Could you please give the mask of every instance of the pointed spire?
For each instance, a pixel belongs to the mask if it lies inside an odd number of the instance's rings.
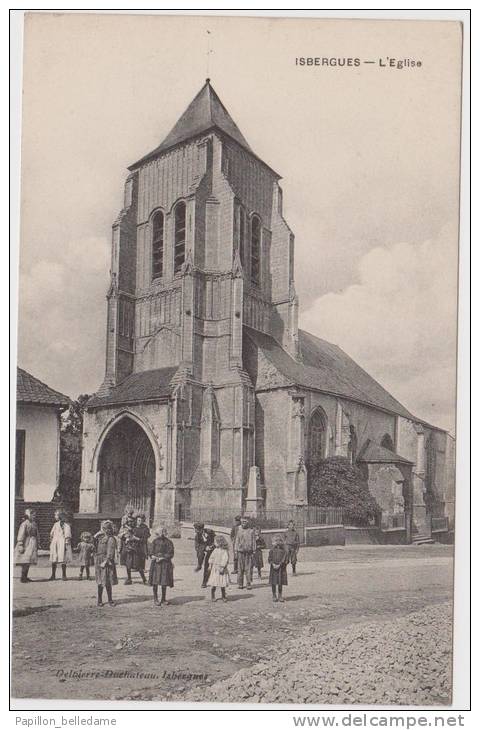
[[[232,271],[234,278],[238,278],[243,277],[243,269],[241,261],[240,253],[237,247],[234,252]]]
[[[193,270],[193,262],[192,253],[190,248],[188,248],[186,252],[185,259],[182,268],[182,275],[191,274],[192,274]]]
[[[228,135],[249,152],[252,153],[251,148],[214,90],[209,77],[203,86],[161,144],[151,152],[129,167],[129,170],[133,170],[148,160],[175,146],[212,129],[216,128]]]
[[[117,276],[116,272],[111,271],[110,274],[110,285],[106,295],[107,299],[109,299],[117,295],[118,293],[118,285]]]

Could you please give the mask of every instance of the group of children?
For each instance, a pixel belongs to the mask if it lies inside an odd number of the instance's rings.
[[[222,600],[226,601],[226,589],[230,583],[228,543],[223,535],[217,535],[199,522],[194,524],[197,561],[196,571],[203,570],[203,578],[202,587],[211,587],[211,600],[216,601],[216,589],[221,588]],[[260,529],[251,527],[247,518],[238,516],[230,534],[233,550],[233,570],[231,575],[237,574],[238,589],[243,589],[244,577],[246,581],[246,588],[250,588],[255,568],[260,579],[264,565],[263,554],[266,544]],[[274,602],[283,602],[283,586],[288,584],[287,573],[287,564],[292,564],[292,574],[296,575],[296,565],[300,539],[294,523],[290,521],[284,538],[280,535],[274,536],[268,555],[268,562],[270,566],[269,581]]]
[[[145,515],[128,506],[122,519],[120,528],[116,537],[113,522],[104,520],[99,531],[94,535],[87,531],[82,532],[77,547],[72,551],[70,526],[61,510],[55,513],[55,522],[50,534],[50,561],[53,569],[49,580],[55,580],[57,564],[62,566],[62,579],[67,580],[66,567],[73,559],[72,552],[78,553],[79,579],[90,578],[90,568],[94,566],[97,586],[97,606],[103,606],[103,593],[105,588],[109,605],[114,606],[112,587],[118,584],[116,565],[118,561],[126,570],[126,585],[132,585],[132,570],[138,571],[144,584],[146,584],[145,567],[147,558],[151,558],[148,581],[153,590],[153,598],[155,606],[168,605],[167,588],[174,585],[173,557],[175,548],[164,526],[151,532],[145,521]],[[195,523],[195,546],[197,557],[196,571],[203,571],[202,588],[211,587],[211,601],[219,600],[216,595],[217,587],[221,592],[221,600],[226,601],[226,590],[231,582],[229,568],[230,555],[226,538],[205,527],[203,523]],[[245,577],[247,589],[251,586],[254,568],[262,578],[263,554],[266,544],[259,528],[251,527],[246,517],[238,516],[231,532],[233,552],[233,574],[237,574],[238,587],[242,590]],[[279,534],[274,537],[268,555],[270,568],[269,581],[274,602],[283,602],[283,586],[287,584],[287,565],[291,563],[294,576],[300,539],[292,520],[283,538]],[[39,532],[34,511],[28,508],[19,530],[15,551],[15,564],[22,566],[21,582],[30,582],[28,571],[31,564],[36,564],[39,545]],[[159,585],[162,591],[160,601],[158,595]]]

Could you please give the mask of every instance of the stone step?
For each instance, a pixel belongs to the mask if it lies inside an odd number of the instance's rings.
[[[435,541],[429,535],[421,536],[417,535],[412,538],[412,543],[417,545],[426,544],[434,544]]]

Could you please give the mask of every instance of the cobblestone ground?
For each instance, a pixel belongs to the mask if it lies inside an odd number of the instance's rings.
[[[417,547],[362,546],[339,548],[309,548],[301,551],[297,578],[290,575],[285,604],[273,603],[266,577],[256,578],[250,591],[229,587],[227,603],[211,603],[194,566],[192,541],[175,540],[175,588],[170,592],[171,605],[155,609],[150,590],[137,579],[132,586],[118,585],[115,590],[116,607],[95,608],[96,584],[92,581],[48,582],[48,566],[45,559],[31,571],[32,584],[19,584],[16,570],[13,586],[12,690],[13,697],[124,700],[346,703],[395,704],[444,704],[450,702],[450,642],[453,559],[451,546],[436,545]],[[69,578],[77,574],[77,569],[69,568]]]
[[[313,625],[303,630],[300,635],[274,650],[268,661],[261,661],[208,688],[191,692],[184,698],[190,701],[218,702],[351,704],[436,705],[451,702],[452,622],[451,604],[446,603],[411,613],[405,617],[383,622],[376,621],[325,633]]]

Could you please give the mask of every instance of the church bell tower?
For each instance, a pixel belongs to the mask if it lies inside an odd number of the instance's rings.
[[[297,302],[293,280],[293,236],[282,215],[282,194],[279,175],[255,155],[208,80],[160,145],[129,167],[123,207],[112,227],[111,284],[107,294],[107,331],[105,380],[87,409],[87,440],[92,438],[90,457],[86,452],[84,468],[93,472],[103,469],[100,454],[106,429],[120,416],[137,417],[158,445],[152,494],[154,516],[182,513],[190,507],[240,510],[244,503],[250,470],[255,464],[255,395],[245,358],[244,338],[246,327],[273,336],[292,357],[298,357]],[[99,510],[99,484],[96,480],[96,505]],[[96,444],[88,431],[95,431],[100,442]]]

